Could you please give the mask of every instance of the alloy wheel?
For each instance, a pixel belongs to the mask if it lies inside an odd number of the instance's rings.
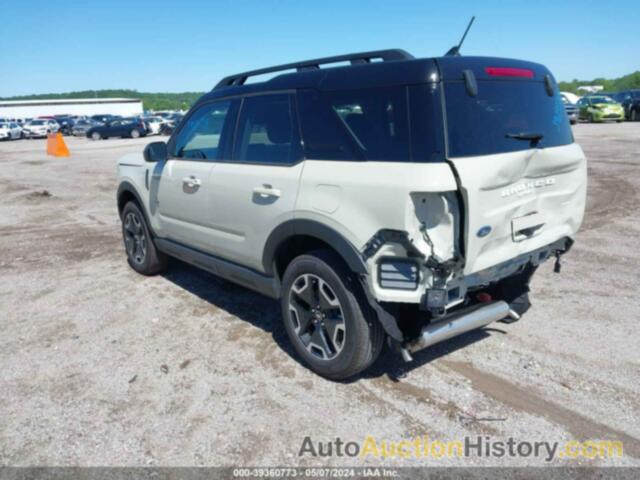
[[[141,221],[135,213],[130,212],[125,216],[124,225],[124,238],[126,251],[129,258],[137,264],[142,264],[145,260],[147,253],[147,240],[143,226]]]
[[[295,332],[303,346],[313,355],[322,360],[330,360],[338,356],[344,347],[346,338],[346,326],[343,311],[339,299],[328,283],[318,276],[313,274],[304,274],[297,277],[293,283],[289,295],[289,304],[290,316]]]

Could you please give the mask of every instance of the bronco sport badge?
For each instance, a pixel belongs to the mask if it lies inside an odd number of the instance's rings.
[[[532,192],[536,189],[546,187],[555,184],[555,178],[548,178],[546,179],[541,179],[527,182],[502,190],[501,197],[508,197],[514,195],[522,196]]]

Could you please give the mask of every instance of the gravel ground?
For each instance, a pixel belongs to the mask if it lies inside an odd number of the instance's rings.
[[[126,266],[115,203],[117,159],[125,153],[139,151],[151,139],[98,141],[68,138],[71,158],[46,157],[44,140],[3,142],[0,151],[0,465],[227,465],[353,465],[380,463],[373,459],[297,457],[305,435],[316,441],[361,441],[368,435],[391,441],[426,435],[433,440],[458,440],[465,436],[536,441],[603,439],[624,441],[625,455],[620,459],[555,459],[555,465],[640,465],[640,303],[638,299],[640,218],[640,123],[575,126],[575,136],[589,158],[589,193],[587,217],[573,250],[565,258],[562,275],[553,274],[551,262],[540,269],[532,284],[533,307],[522,321],[469,333],[420,353],[410,365],[387,351],[366,375],[348,383],[332,383],[312,374],[297,361],[281,328],[277,303],[176,261],[166,275],[146,279]],[[386,465],[544,465],[544,458],[472,458],[462,459],[385,459]]]

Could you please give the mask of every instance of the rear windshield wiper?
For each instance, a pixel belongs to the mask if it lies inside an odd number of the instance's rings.
[[[535,143],[539,142],[545,135],[538,133],[531,133],[521,132],[519,133],[510,133],[506,134],[506,137],[509,138],[520,140],[531,141],[529,142]]]

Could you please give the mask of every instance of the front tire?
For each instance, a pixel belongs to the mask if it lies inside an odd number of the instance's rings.
[[[91,135],[91,139],[95,141],[97,141],[101,139],[102,138],[101,134],[97,132],[93,132]]]
[[[154,275],[159,273],[166,269],[168,261],[167,256],[157,250],[144,216],[141,211],[139,206],[134,202],[130,200],[125,206],[122,213],[122,229],[123,239],[129,265],[136,271],[144,275]]]
[[[369,367],[378,357],[382,349],[385,335],[382,327],[372,314],[358,280],[344,265],[340,258],[329,250],[319,250],[297,257],[289,265],[284,273],[281,301],[282,315],[286,331],[294,348],[311,370],[328,379],[341,380],[354,376]]]
[[[639,120],[640,115],[636,109],[632,109],[630,112],[630,121],[635,121]]]

